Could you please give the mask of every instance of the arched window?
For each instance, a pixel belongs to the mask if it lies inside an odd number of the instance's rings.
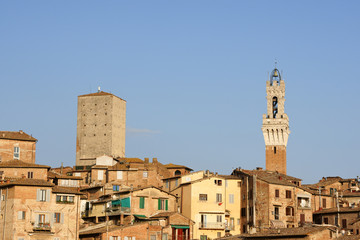
[[[276,118],[276,116],[278,112],[278,101],[277,97],[273,97],[272,101],[273,111],[273,118]]]
[[[180,170],[176,170],[175,172],[175,176],[177,176],[181,175],[181,171]]]

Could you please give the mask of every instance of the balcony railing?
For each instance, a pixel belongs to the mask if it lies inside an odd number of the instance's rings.
[[[36,223],[38,224],[34,224],[33,229],[35,231],[51,231],[51,227],[50,223]]]
[[[200,227],[198,228],[207,229],[225,229],[225,223],[219,222],[207,222],[203,223],[200,223]]]
[[[106,214],[109,215],[117,215],[123,213],[130,213],[130,208],[128,207],[123,207],[115,205],[116,206],[113,206],[106,208]]]

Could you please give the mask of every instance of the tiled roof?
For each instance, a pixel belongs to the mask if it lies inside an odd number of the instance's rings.
[[[319,232],[324,230],[329,229],[329,227],[323,226],[316,226],[312,227],[306,227],[288,228],[268,229],[267,231],[255,233],[253,234],[243,234],[227,238],[224,239],[253,239],[259,238],[264,239],[264,238],[268,239],[273,239],[289,237],[301,237],[301,236],[305,237],[313,233]]]
[[[168,217],[173,215],[177,213],[178,212],[160,212],[150,217],[151,218],[159,218]]]
[[[48,178],[66,179],[81,180],[84,178],[77,176],[70,176],[62,174],[57,174],[59,173],[49,171],[48,174]]]
[[[82,194],[79,190],[79,188],[75,187],[66,187],[58,186],[54,186],[52,190],[53,193],[62,193],[73,194],[82,195]]]
[[[20,130],[19,132],[11,131],[0,131],[0,139],[20,140],[25,141],[32,141],[36,142],[37,140],[37,139],[31,136]]]
[[[50,169],[50,166],[44,165],[35,164],[24,162],[20,160],[12,160],[10,161],[1,162],[0,164],[0,168],[46,168]]]
[[[341,177],[337,176],[335,177],[328,177],[321,179],[318,183],[312,184],[307,184],[306,186],[310,188],[318,189],[320,187],[324,187],[332,184],[337,182],[341,182],[343,179]]]
[[[341,197],[360,197],[360,191],[353,192],[349,191],[345,191],[341,194],[338,194],[343,196]]]
[[[167,164],[164,165],[164,166],[169,169],[171,169],[184,168],[192,171],[193,169],[190,168],[182,165],[178,165],[171,163]]]
[[[313,213],[314,214],[318,214],[335,213],[339,212],[341,213],[356,212],[360,212],[360,207],[353,207],[355,208],[349,207],[340,207],[338,212],[338,208],[334,207],[336,208],[329,208],[320,210]]]
[[[113,94],[101,91],[99,92],[93,93],[77,96],[80,97],[95,96],[114,96],[124,101],[126,100],[122,99],[121,98],[114,95]]]
[[[51,183],[44,180],[38,179],[34,179],[22,178],[20,179],[15,179],[8,182],[1,182],[0,184],[0,188],[6,186],[14,186],[18,185],[23,186],[38,186],[51,187],[55,185]]]
[[[107,227],[102,225],[101,225],[97,228],[96,229],[96,225],[95,225],[80,229],[79,234],[80,235],[88,235],[95,234],[104,233],[107,231]],[[136,222],[131,225],[127,225],[123,226],[112,225],[108,226],[108,232],[110,232],[115,230],[122,229],[135,226],[137,225],[146,224],[146,225],[148,224],[147,222],[143,222],[137,223]]]
[[[301,181],[301,179],[290,176],[277,172],[262,170],[239,170],[247,174],[255,176],[259,179],[268,183],[273,184],[283,185],[292,186],[298,186],[292,182],[297,181],[295,182]]]

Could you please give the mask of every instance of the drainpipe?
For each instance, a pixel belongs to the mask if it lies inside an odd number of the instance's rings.
[[[4,216],[3,220],[4,218],[3,229],[3,240],[5,240],[5,231],[6,217],[7,200],[8,198],[8,188],[6,188],[6,194],[5,205]]]
[[[252,195],[253,199],[253,226],[256,230],[256,209],[255,211],[256,207],[256,191],[257,193],[256,184],[256,175],[254,175],[253,178],[253,197]]]
[[[79,237],[79,232],[78,234],[79,228],[78,230],[79,226],[79,208],[80,200],[80,196],[79,194],[77,198],[77,202],[76,217],[76,239],[80,238]]]

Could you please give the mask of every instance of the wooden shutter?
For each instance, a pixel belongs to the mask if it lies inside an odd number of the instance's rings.
[[[23,216],[23,212],[22,211],[18,211],[18,220],[24,219],[21,217]]]
[[[158,210],[161,210],[161,199],[158,199]]]
[[[41,192],[40,189],[37,189],[37,196],[36,197],[37,201],[40,201],[40,196]]]
[[[39,222],[39,214],[35,214],[34,217],[35,215],[35,225],[38,226]]]
[[[64,214],[62,212],[60,215],[60,223],[64,223]]]
[[[165,210],[168,210],[168,199],[166,199],[165,202]]]
[[[49,202],[50,202],[50,191],[52,191],[48,189],[47,191],[46,189],[46,201]]]
[[[144,197],[140,197],[140,207],[139,205],[140,209],[144,209],[144,205],[145,199]]]

